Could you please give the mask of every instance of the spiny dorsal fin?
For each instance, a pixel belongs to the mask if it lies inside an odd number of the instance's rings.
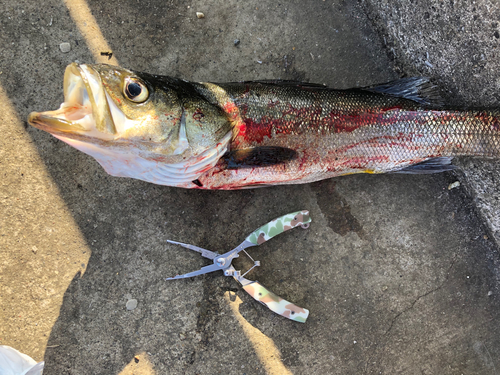
[[[429,78],[425,77],[412,77],[408,78],[404,78],[385,84],[373,87],[363,88],[363,90],[379,93],[411,100],[416,102],[425,106],[442,107],[444,103],[437,86],[430,82]]]

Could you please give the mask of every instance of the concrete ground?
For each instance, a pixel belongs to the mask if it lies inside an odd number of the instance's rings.
[[[107,61],[99,52],[111,52],[121,66],[193,80],[222,81],[280,78],[325,83],[338,89],[386,82],[403,75],[424,74],[438,80],[450,105],[499,105],[498,6],[490,1],[477,1],[473,5],[427,0],[417,6],[410,1],[300,1],[135,1],[109,2],[4,0],[0,5],[0,116],[2,133],[0,143],[0,341],[46,363],[45,374],[362,374],[499,374],[500,366],[499,188],[500,169],[494,163],[468,159],[459,161],[460,171],[424,176],[398,175],[365,175],[344,177],[312,184],[230,192],[188,191],[108,176],[91,158],[25,123],[29,111],[56,109],[62,100],[62,73],[69,62]],[[230,250],[254,229],[276,217],[300,209],[309,209],[313,220],[308,230],[294,229],[249,252],[263,264],[249,275],[277,294],[310,310],[308,322],[302,325],[275,315],[247,295],[236,282],[217,273],[186,280],[165,282],[164,277],[198,268],[209,263],[190,251],[165,243],[170,238],[218,251]],[[69,42],[72,50],[62,53],[59,44]],[[126,303],[137,299],[137,308],[128,311]],[[250,263],[238,258],[236,265],[244,269]],[[205,18],[197,19],[196,12],[204,12]],[[461,186],[448,189],[457,180]]]

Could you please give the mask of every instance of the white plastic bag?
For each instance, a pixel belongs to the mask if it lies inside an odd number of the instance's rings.
[[[43,371],[44,363],[43,361],[38,363],[30,357],[9,346],[0,345],[0,375],[42,375]]]

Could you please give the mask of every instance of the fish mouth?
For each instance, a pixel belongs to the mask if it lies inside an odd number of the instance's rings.
[[[83,136],[97,138],[104,140],[113,139],[116,132],[109,108],[108,99],[100,75],[93,67],[83,64],[72,63],[66,68],[64,76],[64,100],[59,109],[53,111],[37,112],[30,113],[27,121],[33,126],[57,136],[73,138]]]

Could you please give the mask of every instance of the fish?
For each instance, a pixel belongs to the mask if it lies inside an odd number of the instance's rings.
[[[500,154],[500,111],[495,109],[474,109],[462,110],[444,107],[436,86],[428,78],[412,77],[373,87],[339,90],[316,84],[277,80],[222,83],[198,82],[134,71],[106,64],[82,64],[72,63],[65,70],[63,87],[64,101],[58,110],[30,113],[29,123],[96,159],[108,174],[115,176],[133,178],[161,185],[195,189],[220,189],[227,190],[289,184],[307,183],[334,177],[362,173],[431,173],[453,169],[452,158],[459,156],[476,156],[496,159]]]

